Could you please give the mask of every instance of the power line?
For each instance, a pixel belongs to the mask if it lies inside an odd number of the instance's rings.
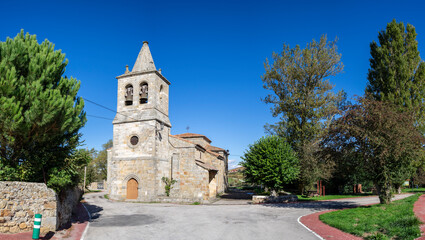
[[[113,119],[100,116],[98,116],[86,114],[86,116],[97,118],[102,119],[109,120],[113,120]]]
[[[107,107],[95,102],[90,100],[86,98],[82,98],[85,100],[91,103],[100,107],[108,110],[121,115],[132,119],[137,121],[138,119],[133,118],[129,116],[123,114],[112,109]]]

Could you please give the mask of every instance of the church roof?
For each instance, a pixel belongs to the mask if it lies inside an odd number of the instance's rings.
[[[170,134],[169,136],[191,144],[195,144],[194,145],[203,149],[208,153],[220,159],[225,159],[219,154],[218,154],[207,148],[202,147],[201,145],[194,143],[189,140],[186,139],[180,136],[180,135],[184,135],[182,134],[176,135],[172,135]],[[199,135],[198,137],[202,136],[206,138],[204,135],[196,134],[193,135]],[[211,147],[216,148],[218,147],[214,147],[209,145]],[[220,149],[219,147],[218,149]]]
[[[144,41],[143,44],[136,61],[133,67],[132,72],[136,72],[155,71],[156,69],[147,41]]]
[[[195,163],[199,166],[207,170],[218,171],[218,169],[211,165],[200,160],[195,160]]]
[[[180,134],[174,135],[181,138],[201,138],[201,137],[205,139],[208,143],[211,143],[211,140],[204,135],[192,133],[182,133],[184,134]]]
[[[224,149],[210,145],[209,145],[205,147],[207,148],[205,149],[212,151],[218,152],[221,151],[226,151]]]

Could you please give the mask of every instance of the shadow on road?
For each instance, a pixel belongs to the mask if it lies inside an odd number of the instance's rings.
[[[230,189],[229,191],[223,194],[223,195],[219,197],[223,199],[228,199],[247,200],[251,200],[253,195],[252,191],[243,190],[235,189]]]
[[[356,203],[348,201],[322,201],[318,202],[300,202],[290,203],[268,204],[263,204],[263,206],[275,208],[286,208],[305,209],[321,210],[336,209],[341,209],[359,207],[360,205]],[[368,207],[370,206],[366,206],[364,207]]]
[[[91,204],[86,202],[85,204],[84,202],[84,204],[89,212],[90,212],[91,216],[92,221],[93,220],[97,219],[102,215],[101,213],[103,210],[103,208],[99,206]]]

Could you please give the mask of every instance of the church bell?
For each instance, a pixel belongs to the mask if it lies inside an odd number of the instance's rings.
[[[147,84],[145,84],[141,86],[140,97],[140,103],[147,103],[148,99],[148,88]]]
[[[133,97],[132,94],[126,94],[126,99],[124,100],[129,101],[131,102]]]
[[[132,86],[128,86],[126,87],[125,100],[125,104],[128,105],[132,105],[133,101],[133,90]]]

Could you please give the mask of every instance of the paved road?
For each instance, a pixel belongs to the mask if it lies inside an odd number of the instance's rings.
[[[355,205],[371,204],[379,202],[377,197],[372,197],[322,202],[263,205],[249,205],[243,200],[238,200],[231,204],[230,200],[223,200],[211,205],[187,205],[165,204],[148,204],[125,202],[113,202],[103,198],[104,193],[92,193],[85,195],[86,205],[93,216],[85,240],[127,239],[131,240],[142,239],[154,240],[158,239],[165,240],[169,239],[176,240],[214,240],[241,239],[246,240],[271,239],[288,239],[292,240],[296,239],[317,240],[317,237],[302,226],[297,221],[298,217],[322,210],[343,208]],[[398,195],[397,199],[409,196],[407,195]]]

